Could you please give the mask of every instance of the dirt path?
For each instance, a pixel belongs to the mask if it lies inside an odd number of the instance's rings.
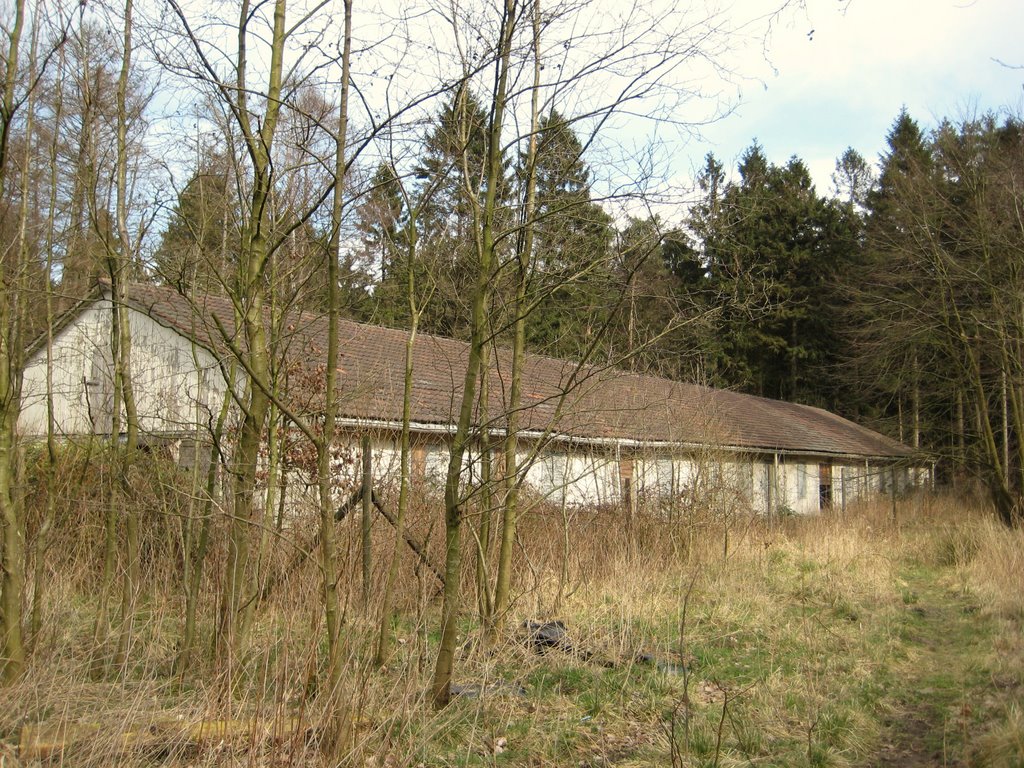
[[[922,569],[904,572],[902,588],[906,610],[897,627],[909,658],[898,664],[888,702],[892,710],[883,716],[884,729],[881,745],[874,766],[966,766],[972,726],[971,693],[985,684],[984,653],[991,631],[987,621],[980,616],[971,600],[942,582],[942,574],[936,571]]]

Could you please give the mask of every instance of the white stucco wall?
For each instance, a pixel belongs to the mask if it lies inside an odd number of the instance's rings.
[[[787,462],[788,489],[791,508],[798,514],[807,514],[817,512],[819,508],[819,469],[817,463],[797,462]]]
[[[612,455],[605,451],[598,451],[585,447],[553,443],[527,468],[525,482],[532,490],[554,503],[571,505],[616,503],[619,498],[618,465]],[[527,461],[530,454],[524,451],[517,456],[520,463]]]
[[[140,430],[144,434],[180,433],[211,424],[219,410],[225,388],[224,378],[213,355],[139,312],[131,309],[128,314],[132,337],[131,366]],[[52,349],[52,386],[55,421],[59,432],[66,435],[108,434],[112,423],[113,368],[110,351],[111,306],[109,301],[101,300],[84,311],[55,337]],[[44,347],[35,353],[26,366],[19,429],[24,436],[40,436],[46,433],[46,396],[47,370],[46,351]]]

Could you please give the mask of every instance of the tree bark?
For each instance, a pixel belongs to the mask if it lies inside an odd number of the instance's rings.
[[[341,309],[338,283],[341,235],[344,207],[352,33],[353,0],[344,0],[344,23],[339,113],[335,144],[333,192],[331,215],[331,240],[326,254],[328,281],[328,335],[327,364],[324,381],[325,391],[324,425],[321,443],[317,446],[320,529],[321,568],[323,576],[323,602],[328,649],[327,686],[331,717],[330,741],[334,754],[339,755],[346,749],[351,737],[351,725],[347,707],[342,703],[341,614],[337,583],[339,577],[334,532],[334,510],[332,466],[338,408],[337,377],[339,346],[338,329]]]
[[[2,529],[0,540],[0,640],[0,675],[4,682],[11,682],[21,674],[25,660],[22,605],[26,562],[24,514],[20,496],[17,490],[18,461],[17,422],[20,410],[22,368],[20,359],[22,347],[19,317],[22,303],[20,266],[16,257],[8,269],[0,259],[0,522]],[[9,36],[0,115],[0,199],[5,199],[10,135],[17,107],[16,86],[19,74],[19,51],[25,20],[25,0],[14,0],[14,23]]]
[[[444,493],[446,541],[445,582],[441,614],[441,637],[434,669],[431,696],[434,707],[439,710],[449,703],[454,660],[461,591],[461,546],[463,514],[462,482],[464,458],[470,436],[483,345],[487,330],[485,312],[495,252],[495,218],[497,206],[497,188],[502,172],[501,141],[512,39],[516,16],[516,0],[505,0],[502,14],[487,146],[487,158],[484,173],[486,191],[479,232],[476,282],[471,305],[471,332],[459,414],[452,440]],[[463,169],[465,183],[470,186],[468,169]],[[459,97],[464,105],[467,95],[464,88]]]
[[[247,27],[252,9],[251,0],[242,0],[238,21],[238,57],[236,63],[236,87],[232,94],[234,114],[240,128],[251,163],[253,177],[248,216],[242,226],[241,251],[236,295],[241,312],[240,327],[245,340],[244,363],[249,379],[242,400],[243,419],[234,455],[233,511],[218,630],[219,656],[230,664],[243,639],[239,627],[247,624],[240,612],[251,609],[251,603],[243,604],[242,598],[248,591],[249,532],[254,520],[254,499],[258,461],[271,400],[266,390],[271,373],[263,314],[264,296],[262,280],[268,261],[267,231],[274,170],[271,155],[280,112],[286,37],[286,0],[275,0],[265,107],[262,123],[254,128],[248,100],[250,90],[247,80]]]
[[[126,438],[121,459],[118,465],[119,479],[118,496],[122,499],[125,522],[125,566],[123,570],[121,625],[117,656],[117,665],[122,666],[127,658],[133,627],[134,608],[141,582],[141,570],[139,556],[139,521],[136,505],[131,502],[131,482],[129,477],[139,438],[139,426],[131,364],[131,337],[126,284],[132,264],[133,245],[128,227],[128,127],[127,94],[132,58],[133,0],[125,0],[124,13],[122,64],[116,90],[116,142],[117,146],[116,175],[116,222],[119,248],[108,250],[112,290],[114,331],[118,335],[117,346],[118,358],[114,362],[115,388],[121,392],[125,410]]]
[[[410,312],[410,328],[406,343],[404,366],[402,424],[401,432],[400,477],[398,508],[394,527],[395,534],[390,563],[382,594],[380,623],[375,661],[378,667],[386,665],[390,657],[392,645],[392,628],[393,594],[398,575],[406,514],[409,507],[411,466],[410,425],[414,367],[414,349],[421,309],[417,306],[415,275],[416,237],[415,216],[410,216],[410,221],[406,229],[408,236],[407,254],[408,270],[407,294]]]
[[[514,312],[513,342],[504,452],[502,528],[493,609],[489,622],[491,637],[496,637],[503,628],[509,608],[511,583],[512,554],[515,541],[518,517],[520,474],[518,455],[519,414],[522,397],[522,370],[525,353],[526,323],[528,307],[527,293],[532,259],[536,205],[537,136],[539,129],[539,104],[541,69],[540,36],[541,29],[540,6],[538,0],[534,0],[532,18],[532,44],[534,59],[531,105],[531,127],[526,160],[527,173],[523,214],[517,250],[517,274]]]
[[[364,609],[368,611],[370,604],[370,599],[372,583],[372,496],[373,492],[372,471],[372,441],[370,435],[364,435],[361,439],[361,463],[362,467],[361,476],[362,493],[361,504],[361,548],[362,582],[362,598]]]

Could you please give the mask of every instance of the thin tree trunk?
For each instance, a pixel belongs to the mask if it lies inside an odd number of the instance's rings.
[[[323,575],[323,600],[328,649],[327,692],[333,707],[330,737],[335,754],[339,755],[346,749],[351,737],[351,725],[347,707],[342,703],[341,608],[337,587],[338,573],[334,527],[334,509],[331,459],[335,442],[335,427],[338,409],[337,376],[339,353],[338,329],[340,312],[339,280],[341,229],[343,217],[347,144],[353,0],[344,0],[344,34],[342,44],[342,66],[339,113],[335,151],[334,183],[331,216],[331,241],[326,255],[328,282],[328,342],[325,378],[325,405],[322,441],[318,448],[318,483],[319,495],[321,568]]]
[[[35,148],[33,142],[35,137],[36,93],[34,89],[28,95],[24,128],[24,151],[20,176],[17,248],[15,281],[19,291],[27,293],[29,287],[23,280],[23,270],[27,269],[31,259],[27,230],[30,210],[30,187],[35,159]],[[47,495],[47,508],[33,547],[36,565],[35,574],[39,575],[40,569],[37,545],[46,540],[48,522],[51,518],[54,501],[51,495]],[[38,609],[34,592],[30,617],[28,646],[32,646],[41,622],[41,605]],[[39,27],[37,23],[33,28],[30,50],[28,78],[35,79]],[[21,339],[22,318],[18,317],[16,321],[16,338]],[[20,373],[23,361],[19,354],[17,361],[20,388]],[[20,480],[21,470],[19,461],[19,468],[15,474],[19,486],[23,484]],[[41,576],[33,579],[33,586],[41,584]],[[48,490],[52,489],[52,483],[48,473]],[[48,449],[55,450],[55,446],[48,440]],[[24,297],[19,303],[24,308],[26,303]],[[18,504],[24,506],[19,494]],[[17,461],[18,452],[16,448],[15,455]],[[22,525],[27,525],[23,518]],[[28,553],[26,548],[26,562]],[[52,462],[47,466],[52,467]]]
[[[963,392],[958,386],[955,395],[956,443],[956,457],[959,470],[963,470],[966,461],[965,446],[965,418]]]
[[[920,411],[921,407],[920,372],[920,368],[916,350],[913,354],[913,374],[911,398],[912,398],[912,448],[919,449],[921,445],[921,422]]]
[[[1003,456],[1003,464],[1006,469],[1007,477],[1009,480],[1010,474],[1009,413],[1009,397],[1007,383],[1006,369],[1001,370],[1000,389],[1001,413],[1001,444]]]
[[[487,328],[485,313],[495,249],[495,218],[497,207],[497,188],[502,172],[501,141],[512,39],[516,16],[515,0],[506,0],[503,9],[487,148],[487,158],[484,172],[486,191],[479,232],[478,269],[472,303],[470,340],[459,415],[452,441],[444,492],[446,536],[445,583],[441,613],[441,636],[432,680],[431,698],[435,708],[442,708],[449,703],[454,661],[461,587],[462,488],[463,462],[469,439],[483,344]],[[464,106],[467,95],[464,91],[459,97]],[[463,175],[468,187],[468,169],[464,168]]]
[[[46,489],[46,510],[36,535],[34,545],[34,563],[32,601],[30,624],[30,647],[37,647],[42,631],[46,584],[44,576],[46,555],[50,532],[55,518],[56,506],[57,452],[53,389],[53,351],[54,301],[52,280],[47,280],[45,291],[46,321],[46,396],[47,430],[46,436],[47,464],[45,479]],[[46,256],[45,275],[53,275],[58,187],[58,173],[59,131],[55,130],[50,144],[48,196],[48,212],[46,236]],[[60,125],[62,115],[64,60],[62,49],[56,74],[53,125]]]
[[[4,527],[0,543],[0,630],[3,636],[0,646],[0,675],[6,683],[20,676],[25,661],[22,602],[25,576],[25,535],[23,511],[20,496],[16,490],[17,472],[17,447],[16,428],[20,408],[21,366],[19,358],[22,345],[19,330],[19,304],[24,298],[19,292],[20,266],[14,262],[9,270],[0,259],[0,385],[0,523]],[[15,89],[19,72],[19,48],[25,20],[25,0],[16,0],[14,6],[14,24],[10,34],[7,55],[7,67],[0,113],[0,199],[5,199],[10,133],[16,108]]]
[[[257,468],[270,401],[266,388],[269,384],[271,371],[263,313],[264,299],[262,283],[269,257],[266,229],[269,225],[268,213],[273,187],[273,167],[271,156],[280,111],[286,37],[286,0],[275,0],[265,107],[261,123],[254,128],[248,101],[249,87],[246,81],[247,51],[246,30],[252,8],[250,0],[243,0],[239,12],[236,87],[233,93],[234,111],[252,163],[252,188],[248,218],[243,225],[237,292],[241,309],[240,328],[245,341],[245,366],[249,379],[243,399],[243,420],[234,456],[235,472],[232,519],[217,638],[218,655],[231,666],[231,655],[240,647],[244,633],[239,630],[247,624],[241,612],[251,610],[252,600],[243,605],[242,596],[248,594],[249,534],[253,521]]]
[[[263,515],[260,532],[256,564],[255,588],[257,596],[262,595],[268,580],[268,571],[270,567],[270,537],[275,528],[275,514],[278,504],[279,485],[283,473],[281,465],[281,449],[284,436],[281,427],[282,415],[277,407],[272,404],[268,418],[268,450]]]
[[[243,610],[239,630],[242,637],[247,637],[267,583],[274,515],[278,480],[281,474],[281,462],[279,426],[282,416],[276,401],[279,395],[278,377],[279,371],[278,362],[272,358],[269,362],[269,377],[266,381],[271,390],[267,415],[266,438],[266,467],[262,474],[266,477],[263,493],[262,515],[257,526],[258,532],[252,579]],[[276,350],[281,339],[282,315],[278,299],[278,251],[268,255],[269,265],[269,321],[268,349]]]
[[[370,435],[364,435],[361,439],[361,527],[362,600],[364,609],[368,610],[370,603],[372,572],[372,513],[373,509],[372,500],[373,491],[372,474],[372,441]]]
[[[3,621],[3,657],[1,661],[4,681],[10,682],[19,676],[26,660],[22,631],[22,603],[25,567],[25,531],[21,505],[16,495],[15,485],[16,469],[16,444],[13,437],[15,431],[14,416],[5,414],[3,422],[0,426],[0,503],[4,507],[2,560],[3,573],[1,610]],[[0,393],[10,385],[5,371],[0,373]]]
[[[185,555],[189,562],[185,591],[185,614],[178,656],[175,661],[175,674],[182,675],[189,669],[196,640],[196,620],[202,584],[204,565],[209,548],[213,519],[213,505],[216,493],[218,469],[220,465],[222,440],[233,397],[236,373],[236,366],[232,364],[229,371],[226,387],[210,445],[203,492],[200,528],[194,548],[189,548]],[[199,445],[197,440],[194,459],[198,466]]]
[[[110,460],[113,448],[107,458],[105,470],[107,474],[104,485],[107,495],[107,501],[104,519],[104,535],[103,562],[99,597],[93,634],[94,652],[98,654],[94,661],[94,671],[98,671],[104,665],[102,648],[106,643],[110,627],[108,614],[116,567],[117,512],[114,500],[115,495],[113,481],[114,472]],[[114,398],[114,406],[118,407],[118,399]]]
[[[478,611],[485,624],[491,614],[493,605],[493,594],[490,583],[490,561],[492,549],[492,515],[495,497],[490,425],[489,402],[490,398],[489,375],[490,346],[485,346],[482,351],[479,384],[479,419],[482,427],[479,439],[480,461],[480,521],[476,537],[476,584]]]
[[[410,222],[406,229],[409,238],[408,247],[408,300],[410,311],[410,328],[406,343],[403,391],[403,411],[402,418],[399,497],[391,559],[382,594],[380,623],[375,661],[378,667],[385,665],[390,658],[392,645],[392,628],[393,593],[398,576],[404,533],[404,524],[409,504],[411,465],[410,426],[414,367],[413,356],[421,309],[417,306],[415,276],[416,235],[415,218],[410,216]]]
[[[242,596],[249,593],[248,582],[249,536],[255,512],[254,498],[259,457],[270,400],[257,384],[250,380],[246,387],[244,417],[234,457],[235,479],[233,486],[233,512],[231,522],[226,574],[222,597],[218,633],[219,656],[228,657],[240,648],[246,623],[244,613],[250,606],[243,604]],[[259,287],[255,286],[249,302],[243,314],[243,325],[248,343],[248,366],[252,377],[267,381],[269,369],[266,347],[266,337],[262,324],[262,300]],[[253,246],[258,251],[261,246]]]
[[[127,93],[132,57],[133,0],[125,0],[122,62],[116,92],[117,128],[116,194],[116,220],[120,253],[111,253],[112,293],[118,338],[119,357],[115,362],[115,375],[119,380],[125,411],[126,438],[119,479],[121,494],[126,502],[123,510],[126,534],[124,580],[122,589],[121,628],[117,658],[119,665],[123,665],[127,658],[133,627],[134,608],[141,582],[139,543],[139,523],[137,507],[130,499],[131,483],[128,476],[135,458],[139,429],[131,366],[131,337],[128,307],[124,304],[127,297],[126,281],[130,272],[133,251],[128,225],[127,136],[128,130]]]
[[[1006,471],[993,429],[977,353],[968,345],[969,374],[975,392],[978,428],[987,467],[987,478],[990,492],[1000,518],[1005,525],[1012,526],[1017,523],[1017,506],[1014,495],[1009,487]]]
[[[517,530],[519,495],[518,437],[522,384],[522,370],[525,353],[527,294],[533,247],[536,193],[537,138],[539,130],[539,103],[541,68],[540,45],[540,8],[538,0],[534,0],[532,18],[534,64],[531,106],[531,128],[526,160],[527,175],[523,217],[517,251],[517,273],[514,329],[508,410],[506,418],[507,431],[504,449],[504,483],[502,527],[493,611],[490,617],[490,633],[494,638],[502,631],[509,607],[513,548]]]

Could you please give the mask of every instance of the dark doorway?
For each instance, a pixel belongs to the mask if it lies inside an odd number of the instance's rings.
[[[833,499],[832,486],[832,466],[829,464],[819,464],[819,509],[823,510],[831,508]]]

